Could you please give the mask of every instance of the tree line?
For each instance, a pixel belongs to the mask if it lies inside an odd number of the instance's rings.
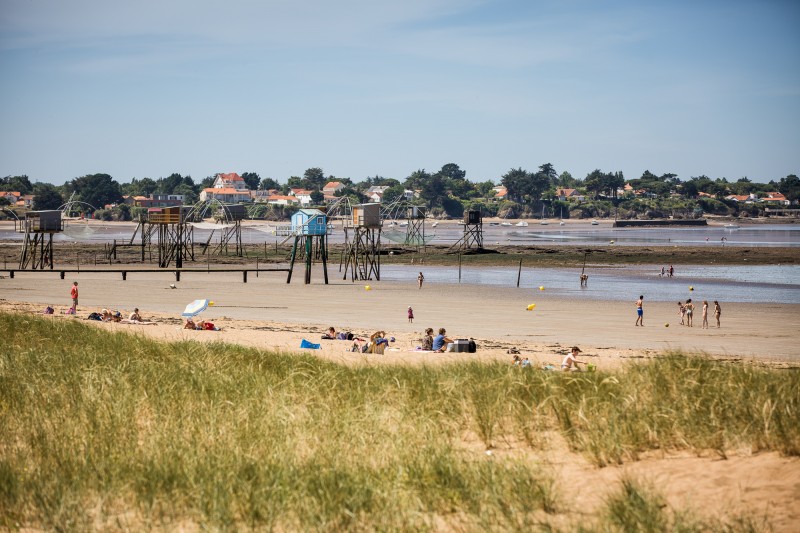
[[[540,210],[555,215],[559,212],[568,216],[608,216],[612,209],[633,216],[657,216],[667,210],[698,213],[735,214],[746,208],[724,200],[725,195],[761,195],[777,190],[793,201],[800,199],[800,178],[793,174],[767,183],[754,182],[745,177],[733,182],[723,178],[712,179],[706,176],[696,176],[684,181],[671,173],[656,175],[647,170],[639,177],[627,181],[621,171],[607,172],[597,169],[579,180],[566,171],[558,173],[552,164],[544,163],[533,171],[513,167],[497,180],[469,181],[464,170],[454,163],[448,163],[435,172],[418,169],[402,180],[375,175],[359,181],[325,174],[320,167],[309,168],[300,176],[290,176],[283,185],[271,177],[262,178],[257,172],[244,172],[240,174],[250,190],[276,190],[283,194],[294,188],[310,189],[314,203],[323,203],[322,189],[328,181],[339,181],[345,186],[336,196],[347,196],[356,203],[368,201],[367,190],[374,186],[384,186],[383,203],[393,202],[408,190],[415,192],[415,203],[426,206],[433,215],[461,216],[465,209],[480,209],[488,216],[537,216]],[[35,195],[33,209],[57,209],[71,198],[101,209],[105,206],[123,204],[123,195],[148,196],[155,194],[183,194],[185,204],[197,203],[201,190],[212,186],[215,176],[209,176],[196,183],[191,176],[175,173],[156,179],[145,177],[121,184],[107,173],[97,173],[74,178],[60,185],[30,181],[26,175],[0,177],[0,190]],[[577,189],[588,199],[580,204],[558,200],[558,189]],[[499,201],[495,199],[497,184],[507,189],[507,196]],[[627,182],[636,193],[618,194]]]

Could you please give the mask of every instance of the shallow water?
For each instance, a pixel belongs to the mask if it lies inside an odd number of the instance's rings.
[[[697,266],[678,268],[672,278],[658,276],[661,268],[636,266],[610,267],[587,265],[589,286],[581,289],[579,281],[580,269],[548,268],[523,268],[520,278],[520,290],[532,290],[534,295],[540,294],[539,287],[544,287],[546,295],[595,300],[635,301],[641,293],[649,301],[684,301],[690,297],[696,302],[701,300],[754,303],[800,303],[800,266]],[[471,268],[462,267],[461,282],[467,291],[469,285],[516,287],[518,268],[489,267]],[[381,279],[388,281],[407,281],[414,284],[420,267],[397,265],[381,265]],[[459,283],[458,267],[423,266],[426,281],[438,283]]]
[[[483,225],[484,246],[511,245],[607,244],[612,241],[618,246],[662,246],[666,245],[685,246],[722,246],[723,242],[728,245],[764,247],[791,247],[800,246],[800,225],[784,224],[745,225],[738,229],[727,229],[721,226],[713,226],[690,228],[612,228],[608,221],[592,227],[589,222],[571,224],[561,227],[556,220],[554,225],[540,226],[533,222],[527,227]],[[71,221],[66,224],[64,233],[55,235],[54,240],[98,243],[131,240],[136,224],[110,224],[106,226]],[[457,242],[463,235],[463,227],[452,224],[443,224],[433,228],[426,225],[426,236],[431,238],[430,244],[448,245]],[[242,239],[245,244],[273,243],[284,239],[272,233],[276,223],[265,223],[256,227],[246,226],[242,227]],[[22,240],[23,234],[13,232],[13,226],[8,223],[0,225],[0,240]],[[212,233],[208,229],[194,229],[195,242],[205,242]],[[344,239],[343,231],[337,227],[329,236],[330,243],[342,243]],[[393,244],[389,239],[383,238],[384,245]]]

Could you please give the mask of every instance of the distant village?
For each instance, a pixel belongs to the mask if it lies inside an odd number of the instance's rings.
[[[465,172],[452,162],[433,174],[420,170],[402,181],[377,176],[357,183],[347,178],[326,177],[320,168],[308,169],[302,178],[293,176],[285,185],[253,173],[218,173],[196,185],[191,177],[175,174],[156,180],[146,178],[120,184],[106,174],[96,174],[74,179],[61,186],[30,182],[25,175],[0,178],[0,209],[58,209],[71,199],[78,200],[76,210],[107,220],[130,220],[143,210],[213,201],[228,205],[245,204],[255,219],[267,209],[280,211],[280,218],[287,218],[298,208],[329,205],[345,197],[352,203],[389,203],[402,201],[427,207],[430,215],[439,218],[460,217],[465,210],[480,210],[484,215],[507,218],[544,217],[578,218],[620,216],[624,218],[695,218],[706,215],[739,216],[793,216],[799,213],[800,180],[795,174],[767,183],[750,182],[746,177],[734,182],[702,176],[683,182],[671,173],[659,176],[646,172],[639,178],[626,181],[620,173],[593,172],[583,180],[574,179],[567,171],[557,175],[550,164],[542,165],[536,173],[514,168],[501,178],[499,185],[491,181],[475,182],[467,180]]]

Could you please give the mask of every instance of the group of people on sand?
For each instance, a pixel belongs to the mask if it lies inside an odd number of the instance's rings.
[[[690,297],[685,302],[678,301],[678,312],[680,319],[680,324],[693,328],[693,322],[695,309],[695,305]],[[709,301],[703,300],[701,309],[702,329],[709,329],[708,314],[709,316]],[[644,296],[642,294],[636,302],[637,316],[635,326],[643,326],[643,304]],[[721,328],[721,305],[715,299],[713,312],[716,320],[717,328]]]
[[[570,352],[563,358],[561,365],[561,370],[566,372],[571,371],[580,371],[579,364],[588,364],[584,361],[577,360],[578,354],[582,352],[579,347],[574,346],[570,348]],[[512,365],[527,368],[532,366],[530,360],[526,357],[522,357],[516,353],[513,356]],[[551,365],[545,364],[543,367],[544,370],[555,370],[555,367]]]
[[[211,322],[200,319],[201,320],[195,320],[190,317],[185,319],[183,328],[191,330],[201,330],[218,331],[221,329],[216,326]]]
[[[674,269],[673,265],[669,265],[669,267],[668,268],[663,266],[661,267],[660,276],[661,277],[673,277],[674,273]]]
[[[693,318],[695,306],[692,302],[692,299],[687,299],[685,303],[678,301],[678,313],[681,319],[680,324],[685,325],[689,327],[693,327]],[[705,299],[702,303],[701,313],[702,323],[701,327],[705,330],[709,328],[708,316],[709,312],[709,303]],[[714,307],[713,312],[716,320],[717,328],[721,328],[720,316],[721,318],[721,307],[718,301],[714,301]]]
[[[433,328],[426,328],[424,337],[422,339],[421,351],[427,351],[437,352],[441,353],[447,351],[449,345],[455,342],[446,335],[446,329],[442,327],[438,331],[438,335],[434,336],[434,332]]]

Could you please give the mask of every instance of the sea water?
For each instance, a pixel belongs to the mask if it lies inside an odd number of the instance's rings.
[[[685,301],[688,297],[697,300],[757,303],[761,302],[800,303],[800,266],[785,265],[749,266],[694,266],[678,267],[673,277],[660,277],[660,267],[588,265],[586,272],[589,276],[588,287],[580,288],[580,268],[521,268],[520,289],[537,291],[543,286],[548,295],[582,299],[624,301],[637,299],[639,295],[645,295],[648,301]],[[424,273],[426,283],[459,283],[459,267],[390,265],[382,264],[381,269],[381,280],[414,283],[420,270]],[[519,267],[462,267],[460,283],[466,285],[480,285],[516,287]]]

